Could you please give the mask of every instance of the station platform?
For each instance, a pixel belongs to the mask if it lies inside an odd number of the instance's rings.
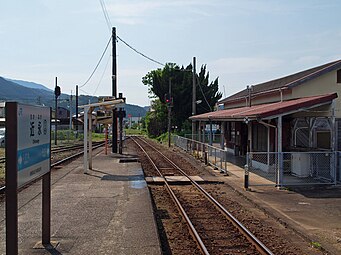
[[[247,191],[244,188],[244,177],[245,169],[240,166],[244,164],[239,157],[233,157],[233,163],[227,162],[228,176],[226,176],[218,170],[214,170],[210,167],[207,168],[214,173],[216,179],[219,177],[221,181],[233,188],[237,193],[253,203],[255,207],[260,208],[268,215],[282,223],[285,228],[290,228],[304,238],[308,242],[313,242],[320,245],[325,254],[341,254],[341,185],[337,185],[293,186],[280,189],[276,188],[274,183],[263,177],[250,172],[250,185]]]
[[[99,254],[161,254],[160,245],[152,208],[152,203],[140,164],[131,159],[132,152],[125,150],[125,155],[111,154],[105,155],[103,150],[93,156],[93,170],[88,170],[87,174],[83,174],[83,161],[82,157],[61,168],[52,170],[51,191],[51,243],[58,245],[52,250],[42,249],[37,243],[41,241],[41,180],[19,193],[19,210],[18,214],[19,228],[19,254]],[[0,254],[5,254],[5,205],[3,201],[0,205]]]

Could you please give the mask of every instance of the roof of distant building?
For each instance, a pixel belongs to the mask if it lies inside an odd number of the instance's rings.
[[[255,95],[264,92],[282,88],[291,88],[297,86],[331,71],[341,68],[341,60],[338,60],[319,66],[306,70],[290,75],[280,78],[266,82],[255,85],[252,85],[251,95]],[[238,92],[226,98],[219,101],[219,103],[223,103],[240,99],[245,98],[248,94],[248,88]]]

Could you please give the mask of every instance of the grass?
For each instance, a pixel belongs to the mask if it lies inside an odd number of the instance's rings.
[[[92,140],[93,142],[102,141],[105,139],[105,134],[101,133],[92,133]]]
[[[144,135],[147,133],[143,130],[139,129],[126,129],[124,130],[127,136],[128,135]]]
[[[320,249],[322,248],[322,245],[320,243],[316,242],[311,242],[311,245],[313,248]]]

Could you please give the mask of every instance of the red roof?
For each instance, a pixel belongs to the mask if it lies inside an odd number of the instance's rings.
[[[195,120],[212,120],[235,119],[243,119],[247,117],[252,119],[263,118],[279,115],[283,115],[288,114],[293,111],[298,111],[302,108],[307,108],[315,106],[321,104],[330,103],[333,99],[337,98],[337,93],[329,94],[307,97],[280,102],[264,104],[247,107],[236,108],[223,110],[197,115],[190,117],[190,119]]]

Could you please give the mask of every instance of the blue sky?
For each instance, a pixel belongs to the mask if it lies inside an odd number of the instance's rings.
[[[104,0],[112,26],[116,27],[118,36],[143,53],[162,63],[171,62],[186,66],[192,61],[194,55],[197,59],[197,67],[206,64],[212,80],[219,76],[220,91],[226,96],[245,88],[248,84],[255,84],[280,77],[341,58],[341,1],[307,0],[266,1],[190,0],[174,1],[156,0]],[[86,81],[97,63],[111,35],[102,11],[100,1],[90,0],[41,0],[19,1],[1,0],[0,5],[0,76],[16,79],[21,79],[41,83],[50,88],[54,88],[54,80],[57,75],[63,93],[75,93],[75,84],[82,85]],[[118,92],[122,92],[127,98],[127,102],[144,106],[150,104],[147,87],[142,84],[141,79],[148,71],[162,67],[147,60],[134,52],[119,41],[117,45],[118,75]],[[92,79],[82,89],[81,94],[98,95],[111,95],[111,50],[109,50]]]

